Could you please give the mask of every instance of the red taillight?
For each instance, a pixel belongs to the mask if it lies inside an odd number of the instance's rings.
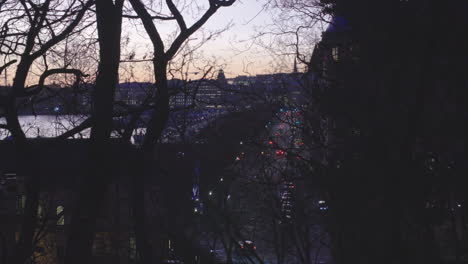
[[[268,144],[271,145],[273,144],[273,141],[268,141]]]
[[[256,246],[254,246],[253,249],[256,250]]]
[[[239,247],[242,249],[245,247],[242,245]]]

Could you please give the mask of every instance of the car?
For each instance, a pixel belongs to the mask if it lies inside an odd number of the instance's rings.
[[[249,240],[244,240],[246,241],[240,241],[238,242],[240,251],[243,254],[248,254],[252,253],[256,251],[256,246],[253,241]]]
[[[324,211],[328,210],[328,206],[326,202],[327,201],[321,200],[318,201],[319,209],[319,210]]]
[[[283,157],[285,154],[286,153],[282,150],[276,150],[276,156],[279,157]]]
[[[162,263],[165,264],[183,264],[184,262],[180,260],[176,259],[164,259]]]

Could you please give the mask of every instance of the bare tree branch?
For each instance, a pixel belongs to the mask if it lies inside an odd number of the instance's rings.
[[[166,0],[167,5],[171,12],[174,16],[181,30],[182,31],[188,30],[184,19],[180,12],[175,5],[172,0]]]
[[[10,61],[4,65],[0,67],[0,75],[3,71],[4,70],[11,65],[17,62],[17,60],[13,60],[11,61]]]

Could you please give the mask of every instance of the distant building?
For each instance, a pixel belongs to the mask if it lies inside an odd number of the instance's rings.
[[[216,79],[219,84],[223,85],[227,83],[225,75],[223,70],[221,68],[218,72],[218,74]]]
[[[148,98],[153,94],[153,83],[125,82],[119,84],[116,90],[115,100],[124,102],[128,105],[140,105]]]
[[[178,79],[168,80],[170,99],[169,103],[171,109],[195,108],[200,109],[242,108],[252,104],[255,98],[280,99],[288,95],[293,102],[300,97],[301,86],[300,79],[302,74],[298,72],[297,63],[295,59],[292,73],[261,74],[254,76],[238,76],[227,80],[223,69],[219,69],[215,79],[182,80]],[[94,84],[85,84],[75,87],[63,87],[52,84],[47,86],[38,94],[31,98],[35,107],[31,107],[30,101],[19,99],[19,113],[24,116],[33,114],[46,115],[88,114],[92,111]],[[116,87],[115,98],[117,109],[123,109],[128,106],[135,106],[143,104],[147,100],[156,96],[157,89],[153,83],[123,82]],[[10,87],[0,87],[0,96],[7,95]]]

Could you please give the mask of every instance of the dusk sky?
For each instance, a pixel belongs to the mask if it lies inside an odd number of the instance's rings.
[[[206,25],[205,29],[218,29],[232,22],[233,26],[222,34],[220,38],[214,41],[210,41],[205,47],[206,55],[215,55],[224,59],[226,63],[225,73],[229,77],[233,77],[239,75],[243,75],[279,72],[290,72],[293,68],[293,55],[289,56],[282,56],[277,54],[284,52],[283,47],[279,47],[272,34],[265,34],[261,39],[256,36],[260,33],[273,32],[277,32],[280,27],[284,27],[287,24],[296,30],[297,23],[307,23],[308,18],[304,19],[293,12],[280,16],[280,10],[272,8],[265,9],[266,0],[245,0],[243,1],[237,1],[233,6],[226,8],[221,8]],[[320,38],[322,32],[329,24],[319,22],[312,26],[312,30],[302,32],[305,45],[300,53],[310,57],[315,42]],[[272,45],[273,49],[277,53],[274,55],[267,49],[258,43],[260,42],[267,46]],[[287,21],[280,21],[281,25],[278,24],[279,17],[288,17]],[[294,41],[294,36],[288,34],[289,42]],[[300,64],[299,71],[302,67]]]
[[[251,1],[237,1],[233,6],[221,8],[218,11],[203,27],[203,31],[214,31],[219,30],[231,24],[231,27],[214,40],[208,42],[202,47],[204,58],[216,57],[216,61],[225,71],[227,77],[234,77],[238,75],[252,75],[271,72],[278,71],[277,63],[272,63],[272,58],[267,50],[256,44],[254,40],[255,35],[266,30],[273,25],[271,10],[265,10],[263,6],[265,1],[249,0]],[[150,45],[143,39],[147,39],[145,32],[141,31],[138,38],[134,39],[134,44],[141,53],[145,50],[150,50]],[[162,35],[166,36],[177,27],[174,22],[165,22],[158,27]],[[292,70],[292,62],[288,62],[288,67],[283,71],[288,71]],[[194,36],[196,39],[191,42],[195,44],[199,39],[198,31]],[[186,18],[188,25],[192,22],[189,14]]]
[[[226,73],[228,75],[247,74],[242,71],[247,71],[252,74],[270,70],[267,65],[270,60],[269,56],[265,50],[253,44],[252,38],[260,31],[264,31],[268,25],[272,25],[271,13],[263,9],[263,2],[254,0],[244,0],[246,1],[238,2],[231,7],[221,9],[206,26],[209,28],[218,28],[232,21],[233,25],[228,31],[224,32],[221,38],[208,44],[206,48],[207,53],[210,52],[224,58],[227,64]]]
[[[196,72],[195,67],[205,67],[210,64],[214,66],[212,72],[216,73],[220,68],[224,70],[226,77],[230,78],[240,75],[251,75],[282,72],[292,72],[294,55],[284,56],[285,50],[277,45],[271,34],[265,34],[261,37],[256,37],[261,33],[273,31],[279,28],[278,22],[301,19],[293,16],[292,19],[278,20],[279,10],[265,9],[266,0],[246,0],[237,1],[231,7],[222,7],[210,18],[206,24],[191,37],[189,43],[191,47],[198,45],[201,40],[208,35],[208,32],[215,32],[227,28],[223,33],[205,43],[198,51],[195,65],[188,72]],[[125,20],[123,25],[122,40],[122,59],[126,60],[130,54],[135,54],[134,59],[150,59],[153,48],[142,25],[136,20]],[[129,76],[134,76],[134,81],[153,82],[151,66],[147,63],[121,63],[120,81],[130,81]],[[191,25],[200,18],[202,9],[204,13],[208,0],[189,5],[185,9],[179,7],[186,21],[187,25]],[[173,20],[168,21],[155,21],[162,38],[166,42],[166,50],[178,29],[178,24]],[[315,33],[307,34],[306,46],[302,52],[309,57],[313,47],[314,40],[309,40],[314,37]],[[38,74],[30,74],[27,81],[33,83],[37,82]],[[161,9],[153,9],[167,16],[170,13],[165,6]],[[189,76],[188,78],[200,78],[202,74]],[[13,75],[8,74],[10,83]],[[295,38],[288,36],[289,41]],[[127,10],[132,10],[130,4]],[[315,32],[321,32],[322,27]],[[271,54],[272,49],[277,53]],[[302,65],[298,65],[300,71]],[[47,81],[53,81],[52,77]],[[179,75],[174,78],[181,78]],[[274,47],[269,49],[264,47]]]

